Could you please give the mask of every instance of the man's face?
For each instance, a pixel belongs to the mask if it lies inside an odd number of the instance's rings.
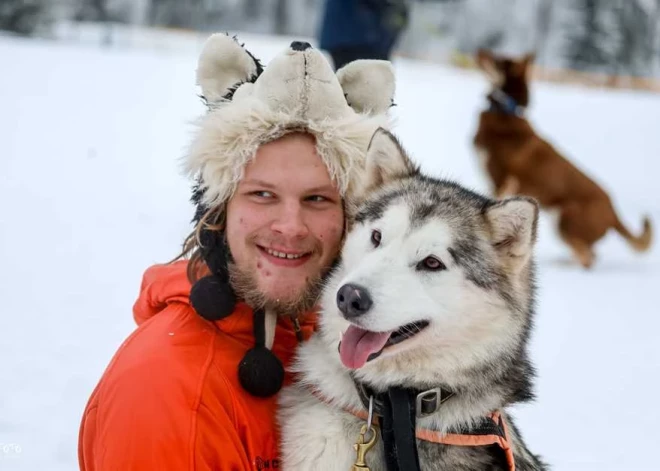
[[[261,304],[282,312],[309,308],[310,300],[316,296],[320,279],[331,266],[339,251],[343,233],[344,215],[341,197],[316,150],[314,138],[308,134],[292,133],[262,146],[251,163],[247,167],[234,195],[228,202],[226,217],[226,233],[229,247],[233,258],[232,279],[238,294],[253,304]]]

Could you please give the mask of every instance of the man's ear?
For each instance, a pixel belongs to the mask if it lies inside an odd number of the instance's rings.
[[[367,192],[392,181],[410,176],[419,172],[419,168],[410,160],[402,146],[396,137],[386,130],[382,128],[378,128],[372,137],[366,155],[364,191]]]
[[[491,243],[506,266],[507,266],[515,273],[526,264],[532,253],[536,240],[536,233],[539,211],[538,203],[534,199],[527,197],[513,197],[498,202],[487,208],[485,212],[485,217],[490,229]]]

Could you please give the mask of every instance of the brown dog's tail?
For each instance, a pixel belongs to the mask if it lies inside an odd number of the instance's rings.
[[[643,221],[643,232],[639,236],[635,236],[629,232],[629,231],[621,222],[617,217],[617,219],[614,228],[619,234],[627,240],[634,250],[641,252],[648,250],[651,244],[653,233],[651,223],[649,218],[645,217]]]

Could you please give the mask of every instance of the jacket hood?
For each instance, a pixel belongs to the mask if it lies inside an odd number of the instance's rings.
[[[144,273],[138,298],[133,307],[133,315],[136,322],[139,326],[160,312],[170,304],[177,303],[190,304],[189,297],[191,286],[186,274],[187,260],[182,260],[171,264],[162,264],[151,266]]]

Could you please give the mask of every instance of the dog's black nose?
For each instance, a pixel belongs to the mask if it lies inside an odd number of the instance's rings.
[[[304,51],[312,47],[310,43],[301,41],[293,41],[290,46],[292,50],[299,51]]]
[[[337,306],[347,319],[357,317],[366,313],[369,311],[373,303],[368,291],[361,286],[349,283],[344,285],[338,290],[337,297]]]

